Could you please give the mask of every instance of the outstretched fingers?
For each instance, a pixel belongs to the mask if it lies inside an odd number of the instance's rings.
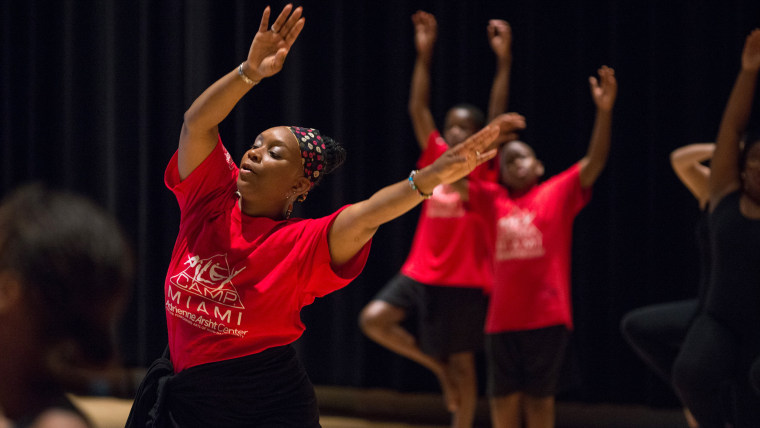
[[[461,144],[457,145],[455,149],[457,155],[463,156],[469,159],[473,159],[481,162],[489,159],[495,156],[495,149],[490,149],[492,143],[497,137],[500,131],[499,127],[494,125],[488,125],[470,137]]]
[[[476,162],[479,166],[482,163],[494,158],[498,153],[498,149],[494,148],[491,149],[483,153],[477,153],[476,156]]]
[[[297,24],[301,21],[302,13],[303,9],[299,5],[287,19],[282,27],[278,27],[279,33],[287,40],[289,39],[290,33],[296,29]]]
[[[277,33],[281,31],[286,24],[289,15],[292,9],[292,4],[287,4],[280,13],[270,28],[273,32]]]
[[[264,32],[268,31],[268,23],[271,11],[269,6],[266,6],[262,15],[261,21],[260,22],[260,26],[258,30],[260,32]]]
[[[304,26],[305,20],[302,16],[303,8],[300,6],[294,9],[292,4],[287,4],[272,24],[268,26],[269,19],[271,12],[269,5],[265,9],[259,27],[259,32],[270,32],[276,36],[281,37],[289,47],[294,43]]]
[[[617,90],[617,83],[614,70],[610,67],[606,66],[602,66],[598,71],[598,78],[595,76],[589,76],[589,82],[592,96],[597,107],[604,110],[611,110],[615,101]]]
[[[286,43],[291,47],[295,41],[304,27],[305,23],[305,18],[300,17],[289,30],[285,38]]]

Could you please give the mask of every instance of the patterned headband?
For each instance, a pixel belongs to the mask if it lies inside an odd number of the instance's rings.
[[[318,180],[325,166],[324,156],[325,144],[318,130],[311,128],[305,128],[294,126],[288,126],[289,129],[298,140],[301,152],[304,175],[310,180],[312,184]]]

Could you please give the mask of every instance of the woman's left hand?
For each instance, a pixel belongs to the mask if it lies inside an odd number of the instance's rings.
[[[269,27],[270,6],[266,7],[263,13],[259,28],[251,44],[246,62],[245,74],[252,79],[257,81],[275,74],[281,70],[290,49],[304,27],[305,20],[302,16],[302,7],[297,7],[294,11],[291,4],[287,4],[283,9],[275,21]]]

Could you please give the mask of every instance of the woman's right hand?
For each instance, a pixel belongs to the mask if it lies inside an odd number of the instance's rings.
[[[263,13],[259,28],[250,47],[248,57],[244,65],[244,73],[255,82],[280,72],[291,47],[299,35],[305,24],[305,20],[302,16],[302,7],[297,7],[294,11],[291,4],[287,4],[283,9],[275,21],[269,27],[270,7],[266,7]]]

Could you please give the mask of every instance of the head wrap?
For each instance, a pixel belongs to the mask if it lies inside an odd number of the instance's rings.
[[[325,144],[318,130],[311,128],[305,128],[294,126],[288,126],[289,130],[291,131],[298,141],[302,158],[302,163],[304,171],[304,175],[310,180],[312,184],[319,180],[325,166]]]

